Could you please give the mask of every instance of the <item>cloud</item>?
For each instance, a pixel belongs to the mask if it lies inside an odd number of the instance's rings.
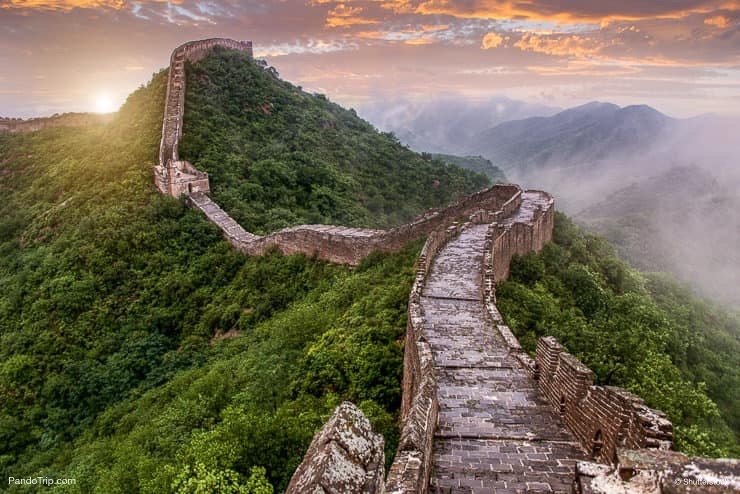
[[[522,38],[512,45],[524,51],[529,51],[551,55],[581,58],[596,55],[602,50],[603,46],[596,40],[590,37],[575,35],[545,35],[525,34]]]
[[[718,16],[709,17],[704,20],[704,24],[716,27],[720,29],[725,29],[730,26],[732,22],[729,18],[722,15],[716,15]]]
[[[504,41],[504,38],[500,35],[494,32],[490,32],[485,35],[482,41],[481,48],[486,49],[490,49],[499,47]]]
[[[131,7],[135,4],[148,3],[161,3],[168,0],[146,0],[134,2],[123,0],[2,0],[0,3],[0,8],[9,9],[22,9],[60,11],[69,11],[76,8],[83,8],[87,9],[104,8],[119,10]],[[182,3],[177,0],[171,3]]]
[[[348,6],[342,3],[341,3],[327,12],[326,27],[332,28],[339,27],[348,27],[356,25],[368,25],[380,23],[378,20],[364,17],[361,16],[364,8]]]
[[[740,9],[740,0],[624,0],[617,2],[573,0],[542,0],[520,1],[482,0],[396,0],[388,2],[382,2],[384,6],[398,13],[412,13],[430,15],[448,15],[453,17],[508,19],[516,18],[532,20],[580,21],[598,22],[609,20],[636,20],[648,18],[679,18],[694,13],[706,13],[721,9]]]

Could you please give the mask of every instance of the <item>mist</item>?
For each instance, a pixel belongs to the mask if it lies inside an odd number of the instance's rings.
[[[418,151],[465,155],[481,155],[503,170],[508,180],[530,188],[547,190],[556,196],[556,206],[591,231],[604,235],[615,245],[620,255],[642,270],[670,272],[691,285],[697,293],[724,304],[740,307],[740,144],[736,138],[740,118],[705,115],[687,119],[673,119],[647,106],[619,107],[606,103],[592,103],[557,114],[559,109],[498,97],[476,102],[456,94],[428,101],[394,100],[361,108],[357,111],[381,130],[394,132],[401,141]],[[543,119],[523,120],[533,116],[550,117],[556,124],[543,126]],[[542,132],[546,134],[532,138],[533,131]],[[545,133],[552,126],[552,135]]]
[[[605,236],[616,246],[620,254],[642,270],[651,271],[668,271],[692,285],[697,293],[724,304],[740,306],[740,144],[733,134],[740,126],[740,119],[706,116],[677,122],[649,148],[594,162],[544,162],[539,170],[524,172],[502,166],[510,180],[531,188],[540,188],[555,193],[557,206],[589,229]]]
[[[398,99],[383,101],[379,101],[357,108],[358,114],[383,131],[392,132],[405,144],[415,151],[451,154],[465,154],[472,145],[472,140],[478,131],[490,128],[502,122],[537,116],[551,116],[562,109],[514,100],[500,95],[481,100],[470,99],[460,94],[448,93],[429,100]]]

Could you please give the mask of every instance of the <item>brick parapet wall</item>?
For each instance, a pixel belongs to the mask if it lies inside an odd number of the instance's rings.
[[[521,201],[521,189],[516,185],[500,184],[462,198],[452,205],[443,209],[430,210],[409,223],[386,231],[340,227],[325,225],[302,225],[281,230],[265,236],[258,236],[246,231],[216,204],[205,195],[209,190],[208,174],[198,170],[188,162],[179,159],[178,146],[181,137],[185,99],[185,60],[193,62],[204,58],[209,51],[217,46],[240,50],[252,55],[252,43],[218,38],[185,43],[173,51],[170,61],[159,161],[154,174],[156,187],[163,193],[175,196],[186,195],[191,206],[200,210],[221,229],[225,239],[236,248],[247,255],[262,255],[273,247],[287,255],[301,253],[332,262],[356,265],[373,251],[395,252],[411,241],[479,211],[499,211],[499,215],[515,210]]]
[[[604,462],[614,462],[618,448],[637,449],[670,449],[672,442],[672,425],[664,413],[647,407],[641,398],[621,388],[593,385],[593,372],[565,350],[554,337],[541,337],[538,342],[536,354],[536,367],[539,372],[538,387],[540,392],[560,415],[565,425],[578,439],[584,448],[591,453],[594,459]]]
[[[424,493],[428,492],[433,458],[433,439],[437,424],[439,408],[436,379],[434,369],[434,360],[431,347],[423,336],[423,316],[420,298],[434,259],[446,244],[474,222],[479,221],[484,213],[476,210],[471,215],[470,221],[462,225],[456,224],[436,230],[429,235],[417,262],[416,277],[409,297],[407,329],[404,352],[403,394],[401,411],[402,427],[398,450],[389,471],[385,486],[386,493],[401,494]]]
[[[525,191],[524,204],[516,214],[502,215],[501,220],[491,224],[487,232],[484,265],[483,291],[488,315],[514,355],[532,379],[536,380],[539,391],[561,417],[564,425],[575,435],[584,448],[600,461],[612,462],[618,447],[669,449],[672,441],[672,426],[663,413],[647,407],[642,399],[620,388],[593,385],[593,372],[565,350],[552,336],[539,339],[535,359],[524,352],[516,338],[505,323],[495,304],[495,285],[509,277],[509,266],[513,256],[541,250],[546,242],[551,240],[554,223],[554,203],[547,193],[539,191]]]
[[[155,168],[155,184],[161,192],[175,197],[186,194],[209,191],[208,174],[198,170],[186,161],[179,159],[178,147],[182,134],[186,86],[185,61],[195,62],[203,58],[212,49],[217,46],[243,51],[252,56],[252,41],[238,41],[222,38],[213,38],[185,43],[174,50],[171,56],[167,87],[158,165]]]

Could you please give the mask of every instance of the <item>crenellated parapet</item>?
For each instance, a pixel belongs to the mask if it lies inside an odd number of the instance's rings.
[[[559,414],[564,424],[577,438],[594,459],[607,463],[616,461],[618,448],[635,449],[652,449],[669,450],[672,445],[672,425],[664,413],[647,407],[641,398],[621,388],[608,386],[593,386],[593,372],[565,350],[554,337],[541,337],[538,342],[535,361],[538,372],[538,387],[542,395]]]

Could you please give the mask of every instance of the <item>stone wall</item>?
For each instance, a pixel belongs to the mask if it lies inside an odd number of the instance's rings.
[[[458,236],[468,223],[464,225],[456,224],[436,231],[429,235],[418,260],[416,276],[409,298],[407,327],[404,351],[403,397],[401,411],[402,427],[398,450],[389,471],[385,487],[386,492],[395,494],[406,493],[428,493],[433,456],[432,446],[437,423],[439,406],[432,350],[423,333],[423,316],[421,308],[420,297],[433,261],[437,253],[452,239]]]
[[[615,462],[617,448],[639,449],[643,448],[660,449],[670,449],[672,442],[672,425],[662,412],[648,408],[641,398],[619,387],[593,386],[593,372],[571,355],[552,337],[541,337],[538,342],[536,357],[536,366],[539,370],[538,385],[540,392],[559,413],[565,425],[577,438],[594,459],[604,462]]]
[[[531,252],[539,252],[546,243],[551,240],[554,223],[554,199],[548,194],[541,191],[533,191],[529,190],[524,193],[532,197],[539,196],[538,200],[532,201],[531,208],[514,215],[513,211],[507,212],[502,211],[502,220],[493,224],[491,250],[493,254],[493,278],[496,282],[508,279],[510,262],[514,255],[521,255]]]
[[[112,114],[81,113],[64,113],[42,118],[23,119],[15,118],[4,118],[0,117],[0,132],[32,132],[47,128],[60,127],[79,127],[92,125],[96,125],[109,122],[112,118]]]
[[[447,208],[431,210],[409,223],[387,231],[367,229],[362,229],[325,225],[302,225],[284,229],[269,235],[245,242],[236,248],[247,254],[258,255],[262,254],[271,247],[275,247],[286,255],[302,253],[332,262],[356,265],[373,251],[395,252],[411,241],[459,220],[463,220],[480,209],[496,211],[506,204],[516,204],[522,192],[517,185],[497,185],[465,197]]]
[[[499,211],[503,214],[515,210],[521,202],[521,189],[516,185],[500,184],[465,197],[446,208],[430,210],[409,223],[387,231],[344,227],[329,225],[302,225],[281,230],[265,236],[258,236],[246,231],[206,195],[209,190],[208,175],[184,160],[179,159],[178,146],[182,133],[185,98],[185,62],[201,60],[213,47],[220,46],[243,51],[252,56],[252,43],[217,38],[186,43],[173,51],[170,62],[159,161],[154,171],[156,187],[163,193],[175,196],[186,195],[190,205],[201,211],[220,228],[225,239],[235,248],[248,255],[261,255],[274,247],[286,255],[301,253],[332,262],[356,265],[375,250],[390,252],[398,251],[409,242],[465,217],[478,210]]]
[[[369,421],[359,408],[348,402],[344,402],[336,408],[335,412],[322,429],[315,436],[304,459],[295,472],[285,494],[321,494],[325,493],[332,494],[346,493],[369,494],[382,493],[385,469],[384,442],[382,435],[372,432]]]
[[[207,173],[198,170],[188,162],[179,159],[178,147],[182,134],[186,85],[185,61],[194,62],[204,58],[208,51],[217,46],[243,51],[252,56],[252,41],[238,41],[221,38],[214,38],[185,43],[174,50],[171,56],[166,96],[159,156],[159,163],[155,168],[155,184],[162,193],[178,197],[179,195],[210,191]]]

